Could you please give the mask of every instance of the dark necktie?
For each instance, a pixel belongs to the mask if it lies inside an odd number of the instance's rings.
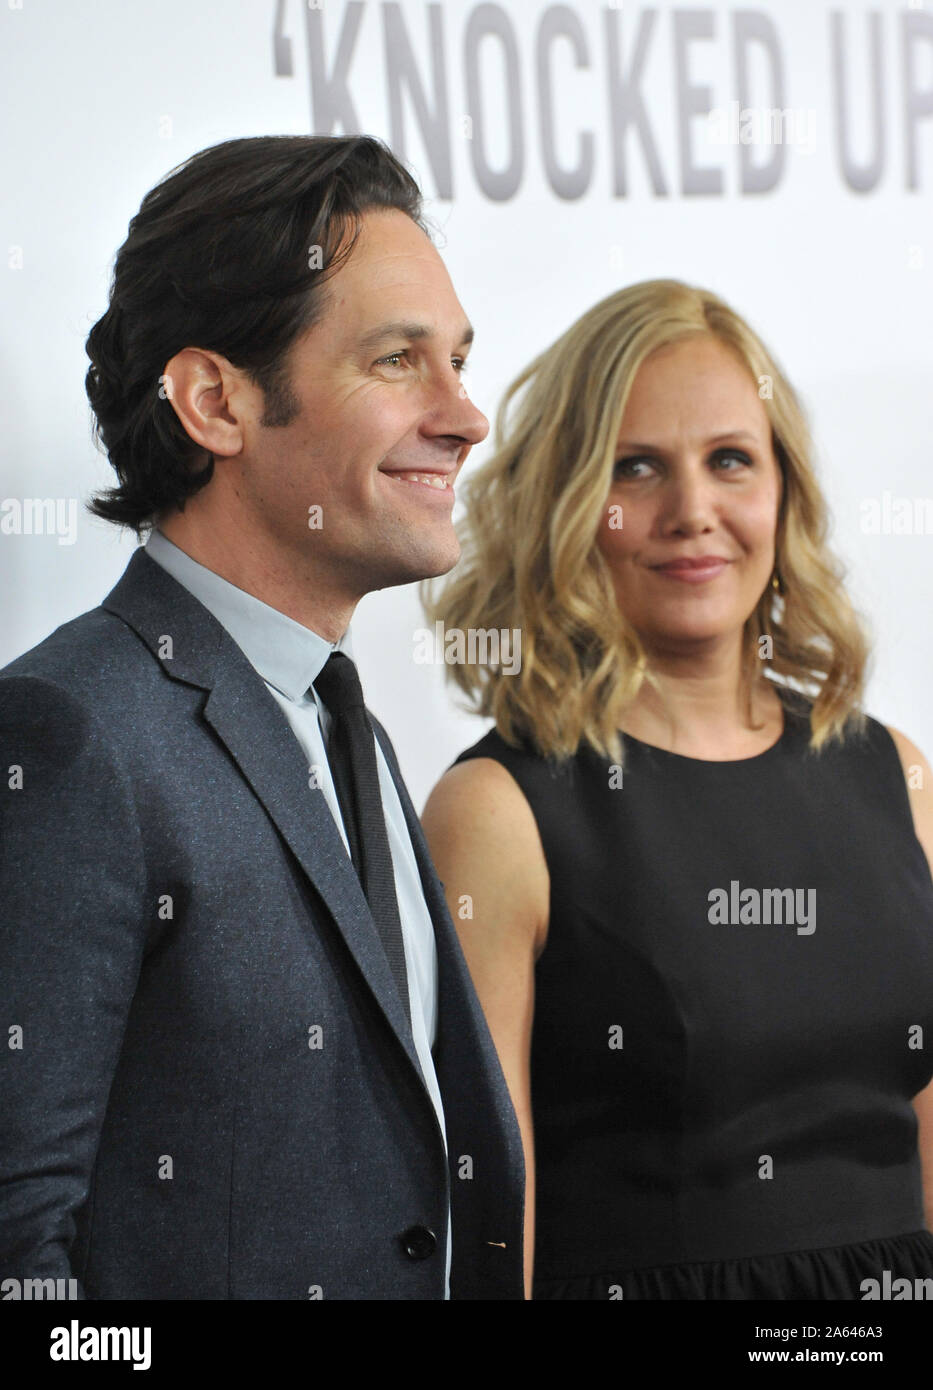
[[[353,661],[342,652],[333,652],[313,685],[332,717],[327,753],[354,865],[378,930],[407,1016],[410,1020],[408,984],[403,941],[392,861],[379,786],[373,727],[367,714],[357,670]]]

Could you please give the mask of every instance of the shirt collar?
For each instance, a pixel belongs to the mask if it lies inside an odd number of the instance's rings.
[[[349,626],[337,643],[333,643],[223,578],[185,553],[154,527],[146,543],[146,552],[202,603],[224,627],[265,681],[290,699],[298,700],[304,697],[334,651],[342,651],[353,660],[352,644]]]

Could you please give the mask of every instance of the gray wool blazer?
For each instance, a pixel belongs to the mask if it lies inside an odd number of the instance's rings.
[[[520,1135],[501,1071],[424,839],[385,731],[373,720],[405,813],[437,939],[439,1003],[435,1061],[447,1122],[448,1157],[373,919],[322,793],[310,785],[301,748],[262,679],[214,616],[140,549],[103,605],[67,623],[0,673],[0,1278],[75,1278],[79,1296],[94,1299],[443,1299],[448,1199],[452,1222],[452,1298],[522,1299],[523,1160]]]

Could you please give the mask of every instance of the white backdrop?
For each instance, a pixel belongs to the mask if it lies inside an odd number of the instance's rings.
[[[0,0],[0,80],[5,110],[0,487],[1,666],[62,622],[96,605],[120,575],[136,539],[86,514],[83,502],[113,475],[91,443],[83,341],[104,308],[112,258],[143,195],[167,170],[205,146],[234,136],[360,130],[386,138],[423,185],[458,296],[478,332],[470,367],[470,395],[491,419],[506,382],[589,305],[625,283],[666,275],[708,286],[727,298],[763,335],[804,397],[816,435],[820,476],[834,515],[834,546],[850,568],[850,590],[874,631],[875,655],[868,710],[906,731],[933,758],[931,599],[933,592],[933,377],[933,3],[760,0],[755,9],[727,5],[545,4],[524,0],[503,4],[290,0]],[[414,664],[413,632],[424,623],[413,587],[368,596],[354,618],[355,647],[369,701],[392,733],[417,806],[457,752],[486,727],[455,709],[440,667]],[[784,112],[770,139],[763,112]],[[38,498],[45,523],[30,523]]]

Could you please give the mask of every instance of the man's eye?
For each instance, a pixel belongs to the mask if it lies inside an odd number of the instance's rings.
[[[407,350],[399,350],[380,359],[378,359],[376,365],[384,365],[397,366],[403,359],[407,359],[408,355]],[[468,364],[465,358],[459,357],[455,357],[451,359],[451,363],[458,375],[462,375],[467,370]]]

